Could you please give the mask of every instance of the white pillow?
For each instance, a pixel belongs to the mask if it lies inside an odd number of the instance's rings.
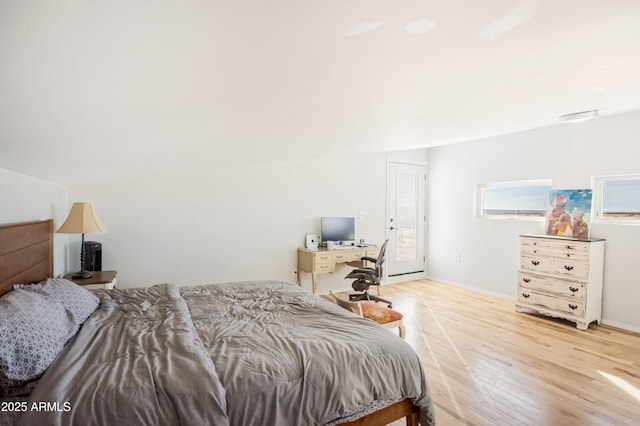
[[[0,296],[0,366],[0,396],[29,395],[31,382],[41,376],[53,361],[69,339],[74,336],[79,328],[70,317],[62,304],[48,298],[43,294],[19,288]]]
[[[50,278],[37,284],[29,285],[14,285],[14,289],[19,288],[29,291],[36,292],[45,295],[51,300],[60,303],[66,310],[72,318],[75,324],[79,326],[96,310],[99,304],[99,300],[94,294],[69,280],[58,278]]]

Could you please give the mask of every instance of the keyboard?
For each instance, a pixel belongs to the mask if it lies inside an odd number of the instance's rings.
[[[337,245],[333,247],[333,250],[345,250],[352,249],[355,247],[350,245],[346,246]]]

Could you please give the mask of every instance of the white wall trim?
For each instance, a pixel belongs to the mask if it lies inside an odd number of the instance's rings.
[[[391,276],[393,277],[386,276],[385,280],[384,285],[391,284],[395,284],[407,282],[411,281],[427,279],[426,271],[417,273],[400,275],[396,276]]]
[[[636,333],[640,333],[640,327],[635,327],[631,325],[623,323],[601,319],[601,324],[620,329]]]

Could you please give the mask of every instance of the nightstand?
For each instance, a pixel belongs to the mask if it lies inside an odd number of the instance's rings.
[[[72,281],[77,284],[88,290],[93,289],[103,289],[110,290],[115,288],[117,271],[110,270],[112,271],[92,271],[93,275],[91,278],[83,279],[73,279],[72,274],[68,274],[63,277],[66,279]]]

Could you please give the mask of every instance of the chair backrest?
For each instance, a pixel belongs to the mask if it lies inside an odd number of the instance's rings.
[[[330,293],[334,298],[337,305],[354,313],[360,316],[363,316],[363,313],[361,304],[357,302],[353,302],[345,299],[339,296],[332,291],[334,290],[330,290]]]
[[[384,262],[386,258],[386,248],[389,241],[387,238],[383,244],[380,249],[380,251],[375,264],[375,268],[376,272],[378,275],[378,277],[382,278],[383,274],[382,273],[382,265]]]

